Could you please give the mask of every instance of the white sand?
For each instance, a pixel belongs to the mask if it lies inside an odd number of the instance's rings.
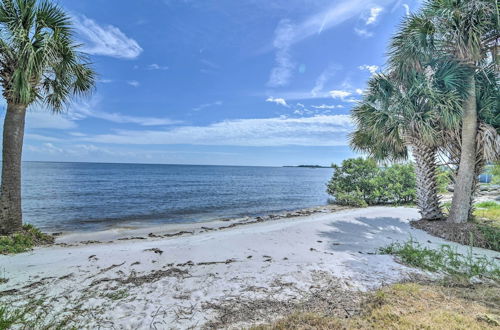
[[[0,277],[6,277],[10,281],[0,286],[0,291],[17,289],[17,292],[0,297],[2,301],[27,302],[29,298],[43,297],[51,315],[58,318],[71,314],[72,319],[83,322],[81,326],[91,328],[137,329],[164,328],[185,329],[191,327],[199,328],[218,316],[215,306],[232,301],[249,301],[259,299],[282,301],[297,301],[307,296],[312,289],[334,284],[346,290],[367,290],[400,280],[414,270],[397,263],[390,256],[370,254],[393,241],[406,241],[410,235],[424,244],[442,244],[446,242],[409,227],[408,220],[418,218],[417,210],[408,208],[373,207],[268,221],[219,230],[199,229],[203,226],[214,228],[245,221],[208,223],[189,226],[196,234],[166,238],[150,238],[143,240],[125,240],[108,243],[39,248],[29,253],[11,256],[0,256]],[[117,230],[91,235],[70,235],[60,238],[58,242],[70,243],[80,240],[94,239],[107,240],[147,233],[152,229],[142,229],[133,233]],[[475,253],[499,257],[499,253],[474,248]],[[159,249],[162,253],[156,253],[150,249]]]

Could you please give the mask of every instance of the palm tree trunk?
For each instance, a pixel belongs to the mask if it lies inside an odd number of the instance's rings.
[[[476,138],[478,127],[478,122],[476,99],[476,92],[474,76],[471,76],[470,81],[469,94],[463,108],[463,115],[461,137],[461,150],[460,161],[454,191],[450,213],[448,221],[456,223],[463,223],[468,221],[471,205],[471,197],[473,190],[473,186],[475,174],[476,160]]]
[[[9,234],[21,230],[22,226],[21,191],[21,161],[25,122],[26,106],[21,104],[14,104],[9,102],[7,108],[3,129],[2,175],[0,205],[0,234]]]
[[[430,147],[416,141],[413,142],[413,153],[416,163],[415,167],[417,188],[417,204],[423,220],[440,220],[444,218],[441,210],[440,199],[437,192],[437,183],[436,174],[437,170],[436,157],[437,149],[433,147]]]

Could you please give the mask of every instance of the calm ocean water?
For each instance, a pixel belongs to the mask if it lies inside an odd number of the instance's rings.
[[[23,208],[25,221],[34,224],[47,231],[74,231],[99,230],[118,225],[142,225],[210,221],[215,219],[245,216],[253,216],[326,204],[328,199],[325,185],[333,173],[331,169],[259,167],[207,166],[119,164],[24,162],[23,167]]]

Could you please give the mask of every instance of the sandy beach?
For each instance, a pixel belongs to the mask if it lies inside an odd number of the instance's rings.
[[[9,280],[0,286],[0,299],[18,306],[37,300],[44,311],[53,319],[69,318],[80,328],[123,329],[157,329],[220,328],[242,327],[278,318],[300,304],[328,302],[341,313],[349,314],[349,295],[399,281],[420,272],[400,264],[390,256],[376,254],[377,249],[395,241],[406,241],[410,236],[425,245],[451,244],[465,253],[466,247],[447,242],[410,227],[409,221],[419,217],[417,210],[412,208],[376,207],[340,210],[323,206],[310,213],[292,213],[281,217],[246,218],[172,227],[145,228],[132,230],[124,228],[95,233],[66,234],[57,238],[57,246],[37,248],[32,252],[16,255],[0,256],[0,274]],[[500,253],[474,248],[475,253],[499,258]]]

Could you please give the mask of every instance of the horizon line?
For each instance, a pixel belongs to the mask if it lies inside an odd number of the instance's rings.
[[[108,164],[121,165],[119,164],[128,165],[154,165],[177,166],[211,166],[234,167],[257,167],[280,168],[284,168],[288,167],[297,168],[307,168],[303,164],[295,165],[233,165],[227,164],[223,165],[213,164],[185,164],[163,163],[150,163],[128,162],[104,162],[82,161],[55,161],[33,160],[23,160],[22,163],[63,163],[90,164]],[[331,168],[331,166],[321,165],[317,165],[323,168]],[[2,161],[0,159],[0,164]]]

